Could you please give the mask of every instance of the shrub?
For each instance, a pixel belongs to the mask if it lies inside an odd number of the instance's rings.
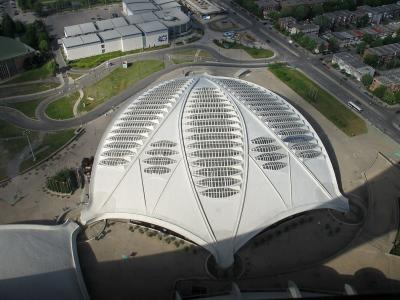
[[[53,176],[47,179],[46,186],[49,190],[59,193],[67,194],[72,193],[78,188],[78,183],[75,171],[72,169],[65,168],[60,171]]]

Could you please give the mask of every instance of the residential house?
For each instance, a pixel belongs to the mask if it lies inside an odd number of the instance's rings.
[[[285,30],[289,32],[291,32],[292,29],[297,23],[296,19],[292,17],[283,17],[278,19],[278,23],[280,28]]]
[[[375,90],[377,88],[381,86],[383,86],[389,89],[394,92],[399,92],[400,90],[400,69],[395,69],[397,70],[393,70],[389,73],[386,73],[383,75],[378,76],[374,78],[373,82],[371,85],[371,90]]]
[[[320,27],[318,25],[311,23],[297,23],[291,28],[290,33],[293,34],[302,33],[306,34],[311,34],[318,35]]]
[[[400,43],[396,43],[394,44],[390,44],[382,46],[370,48],[366,49],[364,53],[364,57],[368,55],[376,55],[378,58],[380,63],[385,63],[390,61],[394,59],[395,58],[400,57]]]
[[[337,53],[333,55],[332,62],[334,64],[338,64],[339,68],[348,74],[355,77],[359,81],[361,81],[362,77],[367,74],[373,76],[375,72],[374,68],[365,64],[362,60],[360,56],[352,54],[348,52],[340,52],[342,53]]]

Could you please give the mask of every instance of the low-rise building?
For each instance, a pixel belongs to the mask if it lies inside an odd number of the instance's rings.
[[[290,33],[293,34],[302,33],[307,34],[311,34],[318,35],[320,26],[312,23],[297,23],[291,28]]]
[[[339,47],[347,47],[359,43],[360,41],[359,37],[357,35],[353,35],[351,32],[343,31],[341,32],[333,32],[332,31],[331,36],[338,41]]]
[[[373,90],[381,86],[383,86],[389,89],[394,92],[399,92],[400,90],[400,69],[397,69],[383,75],[377,76],[374,79],[372,84],[371,85],[370,89]]]
[[[395,58],[400,57],[400,43],[393,43],[395,44],[390,44],[382,46],[370,48],[366,49],[364,53],[364,57],[370,55],[375,55],[377,56],[380,63],[384,63],[390,61]]]
[[[296,19],[292,17],[283,17],[278,19],[278,23],[280,28],[285,30],[289,32],[291,32],[292,29],[297,23]]]
[[[101,54],[106,52],[104,43],[103,43],[98,35],[94,33],[90,34],[71,37],[67,37],[62,39],[62,43],[64,52],[68,60],[74,60]]]
[[[5,45],[0,48],[0,80],[4,80],[9,78],[17,74],[22,71],[25,59],[30,56],[34,55],[35,51],[34,49],[23,43],[14,39],[2,36],[0,36],[0,45]]]
[[[152,21],[154,22],[149,22],[137,24],[137,27],[143,32],[144,38],[144,47],[146,48],[159,46],[166,45],[169,43],[168,36],[168,28],[160,22],[158,21]]]
[[[281,4],[282,9],[290,8],[294,8],[301,5],[306,6],[310,6],[321,5],[324,3],[330,1],[328,0],[281,0],[280,6]]]
[[[367,74],[373,76],[375,72],[374,68],[365,64],[358,55],[355,55],[348,52],[342,52],[334,54],[332,59],[332,63],[338,65],[340,70],[342,70],[348,74],[355,77],[359,81],[361,81],[362,77]]]

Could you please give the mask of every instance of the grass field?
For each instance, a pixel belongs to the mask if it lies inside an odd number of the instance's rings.
[[[74,117],[73,112],[73,107],[76,101],[78,100],[79,96],[79,92],[75,92],[71,94],[63,97],[53,102],[52,102],[47,106],[46,111],[47,116],[53,119],[66,119]]]
[[[44,159],[55,151],[61,147],[71,139],[74,135],[74,129],[70,129],[68,130],[60,131],[52,133],[46,133],[42,139],[39,146],[35,150],[36,162],[33,161],[32,157],[30,157],[21,163],[20,168],[20,173],[36,163]]]
[[[125,52],[119,51],[112,52],[84,58],[77,60],[69,62],[69,66],[73,68],[79,68],[86,69],[95,67],[99,65],[108,60],[122,56],[149,51],[167,48],[170,46],[166,45],[164,46],[153,47],[151,48],[134,50]]]
[[[241,44],[239,43],[221,42],[217,40],[214,40],[214,43],[218,46],[222,48],[229,49],[241,49],[245,51],[253,58],[257,59],[264,58],[268,58],[272,57],[274,54],[273,50],[265,49],[261,48],[261,49],[249,47]]]
[[[14,103],[8,104],[3,105],[6,106],[7,106],[18,110],[27,116],[33,119],[37,119],[36,118],[35,112],[37,107],[43,99],[41,97],[40,99],[32,100],[21,102]]]
[[[31,94],[44,91],[58,87],[61,83],[50,82],[46,82],[48,83],[42,83],[32,84],[22,85],[14,87],[1,87],[1,84],[0,87],[0,97],[8,97],[12,96],[21,95]]]
[[[6,82],[5,84],[9,84],[18,83],[22,82],[39,80],[47,78],[54,76],[56,68],[56,65],[53,59],[46,63],[42,66],[38,68],[26,71],[19,75],[15,78],[11,80]]]
[[[270,65],[270,71],[315,108],[340,129],[349,136],[354,136],[367,132],[365,121],[344,105],[337,99],[303,74],[302,73],[287,66],[279,64],[274,65]]]
[[[80,103],[78,110],[84,112],[90,111],[99,105],[128,88],[129,86],[133,85],[138,81],[160,70],[164,69],[164,62],[160,60],[144,60],[135,62],[130,66],[127,69],[119,68],[113,71],[107,76],[93,85],[84,89],[84,97]]]

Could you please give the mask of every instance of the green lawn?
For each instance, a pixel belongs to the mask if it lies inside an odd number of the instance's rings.
[[[5,88],[0,86],[0,97],[8,97],[18,95],[22,95],[31,94],[44,91],[58,87],[61,83],[50,82],[46,82],[48,83],[42,83],[32,84],[22,85],[14,87],[9,87]]]
[[[161,46],[143,49],[139,49],[125,52],[119,51],[112,52],[84,58],[77,60],[69,62],[69,66],[73,68],[79,68],[86,69],[95,67],[99,65],[108,60],[122,56],[154,50],[162,49],[167,48],[170,46],[168,45],[164,45],[166,46]]]
[[[107,76],[93,85],[84,89],[84,97],[79,106],[79,111],[86,112],[91,110],[128,88],[129,86],[133,85],[138,81],[154,73],[164,69],[164,62],[160,60],[144,60],[135,62],[126,69],[121,68],[121,67],[113,71]]]
[[[193,62],[196,54],[199,49],[184,49],[186,50],[182,50],[172,53],[172,61],[176,64],[180,64]],[[204,50],[200,50],[198,56],[198,57],[203,58],[212,58],[212,55],[208,52]]]
[[[54,119],[66,119],[74,117],[73,112],[73,107],[75,103],[79,98],[79,92],[75,92],[71,94],[63,97],[53,102],[52,102],[47,106],[46,111],[47,116]]]
[[[31,156],[21,163],[20,167],[20,173],[36,163],[44,159],[55,151],[61,147],[71,139],[74,135],[74,129],[70,129],[68,130],[60,131],[52,133],[46,133],[42,140],[40,144],[35,150],[36,161],[34,162]]]
[[[356,114],[344,105],[337,99],[303,74],[302,73],[287,66],[279,64],[270,65],[270,71],[299,95],[313,106],[340,129],[349,136],[355,136],[367,132],[366,125],[363,119],[362,119]]]
[[[39,80],[47,78],[54,76],[56,67],[56,65],[53,59],[46,63],[42,66],[38,68],[26,71],[12,80],[6,82],[5,84],[19,83],[22,82],[30,81]]]
[[[247,52],[251,57],[256,59],[263,58],[268,58],[273,57],[274,53],[272,50],[260,48],[262,49],[259,49],[254,47],[250,47],[234,42],[233,43],[229,42],[221,42],[217,40],[214,40],[214,43],[218,46],[222,48],[229,49],[241,49]]]
[[[18,110],[27,116],[33,119],[37,119],[36,118],[35,112],[37,107],[43,99],[40,98],[40,99],[31,100],[27,101],[14,103],[8,104],[4,104],[4,106],[7,106]]]

